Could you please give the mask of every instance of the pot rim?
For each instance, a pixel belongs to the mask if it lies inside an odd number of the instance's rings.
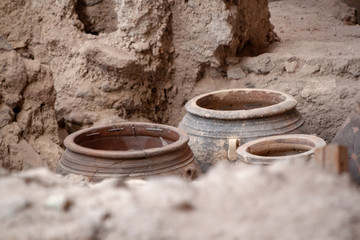
[[[238,119],[247,119],[256,118],[267,117],[283,113],[287,111],[291,110],[296,107],[297,103],[294,97],[282,92],[272,90],[264,89],[256,89],[240,88],[232,89],[222,90],[206,93],[195,97],[188,101],[185,106],[187,112],[200,117],[216,119],[223,119],[227,120]],[[230,92],[247,92],[245,93],[254,92],[258,91],[268,93],[278,94],[284,98],[284,100],[278,103],[269,106],[263,107],[247,110],[216,110],[200,107],[197,103],[198,100],[205,97],[216,94]]]
[[[266,137],[257,139],[246,143],[237,148],[236,152],[239,159],[247,163],[255,163],[267,164],[271,163],[275,160],[293,159],[312,154],[316,151],[315,150],[326,145],[326,143],[323,139],[313,135],[301,134],[290,134],[286,135],[279,135]],[[298,154],[283,156],[264,156],[253,154],[248,151],[251,146],[262,143],[266,144],[266,142],[273,141],[285,140],[289,140],[294,139],[294,145],[295,143],[302,144],[298,142],[304,140],[311,142],[314,146],[309,150]]]
[[[182,148],[184,146],[188,144],[189,138],[186,132],[180,129],[171,126],[160,124],[141,122],[122,122],[113,124],[94,127],[89,128],[77,131],[67,136],[64,141],[64,145],[67,150],[75,153],[93,157],[106,158],[112,159],[123,158],[131,159],[140,158],[138,159],[145,158],[151,156],[161,155],[167,153],[175,151]],[[93,134],[99,130],[108,129],[117,129],[121,128],[132,127],[140,126],[145,127],[151,129],[161,129],[176,132],[179,136],[178,140],[165,146],[140,150],[131,150],[127,151],[113,150],[101,150],[84,147],[75,143],[75,139],[81,135],[86,133]]]

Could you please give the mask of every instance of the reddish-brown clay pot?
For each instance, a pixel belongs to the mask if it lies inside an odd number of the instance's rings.
[[[326,142],[322,139],[318,137],[310,135],[300,134],[292,134],[288,135],[283,135],[273,136],[262,138],[248,142],[240,146],[237,150],[237,155],[239,160],[246,163],[253,164],[267,165],[272,163],[276,161],[285,160],[301,160],[299,159],[307,160],[311,159],[316,149],[325,146]]]
[[[64,175],[71,173],[87,176],[92,181],[97,181],[107,178],[144,178],[155,175],[178,175],[188,180],[195,179],[201,172],[192,152],[188,145],[189,138],[187,134],[183,131],[174,127],[164,125],[147,123],[126,122],[113,125],[91,128],[75,132],[67,137],[64,142],[66,149],[59,163],[58,172]]]
[[[189,134],[190,138],[189,144],[204,173],[209,167],[218,160],[236,160],[236,152],[237,146],[252,140],[263,137],[282,134],[295,133],[306,133],[302,126],[305,121],[296,109],[297,101],[289,95],[275,91],[260,89],[231,89],[213,92],[201,95],[192,99],[185,105],[187,113],[179,124],[179,128],[183,129]]]
[[[356,184],[360,185],[360,94],[356,98],[357,104],[356,108],[351,112],[336,134],[332,142],[340,144],[347,147],[348,153],[348,166],[350,174],[353,180]]]

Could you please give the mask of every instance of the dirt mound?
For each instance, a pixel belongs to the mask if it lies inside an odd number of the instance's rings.
[[[360,235],[360,207],[356,203],[360,201],[360,195],[357,189],[351,185],[348,176],[339,177],[323,171],[317,166],[302,162],[288,162],[265,168],[224,165],[217,166],[204,178],[191,184],[186,183],[177,178],[155,178],[145,183],[133,181],[130,185],[119,180],[110,180],[94,185],[89,185],[81,179],[71,175],[64,179],[44,169],[27,171],[12,176],[1,171],[0,184],[0,223],[1,239],[159,239],[234,239],[238,238],[261,239],[358,239]]]

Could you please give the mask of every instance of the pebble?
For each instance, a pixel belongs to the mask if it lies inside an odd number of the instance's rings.
[[[246,74],[240,66],[232,66],[230,67],[229,67],[227,71],[227,75],[228,79],[240,79],[246,77]]]
[[[292,60],[294,61],[286,61],[285,64],[285,68],[286,72],[290,73],[294,73],[298,67],[298,61],[296,60]]]
[[[60,211],[68,211],[72,205],[74,203],[64,195],[62,194],[53,194],[48,197],[45,202],[45,206],[50,209]]]
[[[4,39],[0,37],[0,49],[4,50],[8,50],[9,51],[13,50],[13,48],[10,43],[9,43]]]

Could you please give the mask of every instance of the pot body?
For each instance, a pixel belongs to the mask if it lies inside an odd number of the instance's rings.
[[[312,135],[300,134],[290,134],[288,135],[281,135],[273,136],[262,138],[248,142],[240,146],[237,150],[238,159],[244,163],[260,165],[268,165],[273,163],[276,161],[287,160],[285,161],[294,160],[310,160],[313,156],[316,149],[323,147],[327,144],[323,139]]]
[[[358,105],[349,115],[338,131],[334,138],[332,142],[337,143],[341,145],[346,146],[348,151],[348,166],[350,174],[353,180],[356,184],[360,185],[360,126],[360,96],[357,96],[357,101]]]
[[[64,142],[66,149],[58,165],[58,172],[64,175],[71,173],[87,176],[90,181],[98,181],[108,178],[132,178],[143,179],[149,176],[160,175],[177,175],[187,180],[192,180],[201,174],[200,169],[188,144],[189,139],[186,133],[176,128],[164,125],[144,123],[121,123],[113,125],[86,129],[74,133],[68,136]]]
[[[190,138],[189,145],[200,165],[202,172],[206,172],[216,161],[223,160],[236,160],[236,151],[237,146],[258,138],[282,134],[307,133],[303,126],[304,120],[295,107],[297,103],[292,97],[282,93],[274,91],[257,89],[235,89],[214,92],[212,93],[201,95],[189,101],[186,105],[187,113],[178,126],[189,134]],[[225,110],[217,109],[210,104],[211,109],[206,106],[203,99],[207,99],[211,102],[227,101],[226,105],[231,105],[232,110]],[[243,108],[243,102],[247,103],[251,109],[235,109],[239,101]],[[235,157],[230,158],[231,151],[235,152]],[[266,100],[267,96],[272,99]],[[227,97],[231,100],[225,100]],[[221,105],[217,102],[217,106]]]

